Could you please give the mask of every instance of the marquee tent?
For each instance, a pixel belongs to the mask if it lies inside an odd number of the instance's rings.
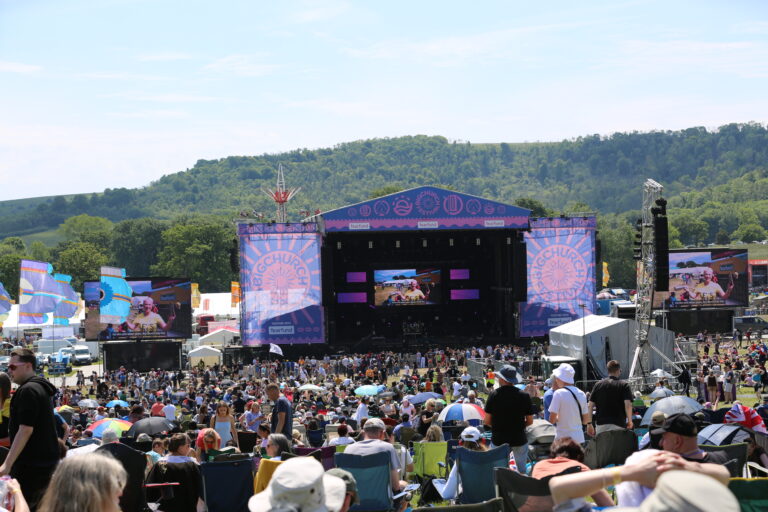
[[[222,352],[214,347],[206,346],[201,346],[189,352],[188,355],[190,366],[195,367],[202,361],[204,365],[211,366],[221,363],[222,356]]]
[[[590,315],[550,329],[550,346],[549,355],[565,356],[580,360],[584,368],[592,368],[594,374],[592,377],[599,379],[607,376],[606,363],[610,360],[616,360],[620,363],[622,371],[621,378],[628,378],[636,346],[635,338],[636,322],[631,319],[624,319],[600,315]],[[657,348],[670,359],[674,361],[674,332],[657,327],[651,326],[649,333],[649,343]],[[672,373],[677,374],[655,350],[650,350],[650,369],[665,368]]]
[[[239,330],[229,327],[225,327],[216,330],[199,338],[200,345],[211,345],[224,346],[232,344],[235,337],[239,336],[240,334]]]

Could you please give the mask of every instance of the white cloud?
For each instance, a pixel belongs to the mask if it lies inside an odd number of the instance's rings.
[[[340,16],[348,12],[351,6],[348,2],[338,2],[331,4],[323,2],[316,2],[306,2],[292,18],[299,23],[312,23],[326,21]]]
[[[212,102],[227,101],[227,98],[213,96],[178,93],[157,94],[125,93],[114,93],[112,94],[104,94],[97,96],[100,98],[114,98],[125,99],[131,101],[147,102],[170,103],[207,103]]]
[[[185,111],[176,110],[156,109],[158,110],[141,110],[126,112],[113,112],[108,114],[109,116],[119,118],[146,119],[175,119],[185,117],[188,115]]]
[[[162,81],[170,79],[164,76],[121,72],[89,72],[87,73],[81,73],[76,76],[83,78],[94,79],[113,80],[136,81]]]
[[[207,71],[218,73],[232,74],[240,76],[263,76],[271,74],[279,66],[259,61],[264,55],[231,55],[216,60],[206,65],[203,69]]]
[[[162,53],[140,55],[135,58],[138,60],[144,62],[165,62],[170,61],[189,60],[193,57],[189,54],[181,52],[160,52]]]
[[[41,66],[21,63],[15,62],[4,61],[0,61],[0,72],[21,73],[32,73],[41,70]]]

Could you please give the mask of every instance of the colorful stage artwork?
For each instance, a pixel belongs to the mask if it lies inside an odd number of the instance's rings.
[[[325,341],[325,335],[322,305],[321,270],[320,261],[321,235],[317,232],[309,232],[309,226],[304,225],[301,232],[282,230],[269,233],[254,234],[252,226],[241,224],[238,231],[240,236],[241,334],[243,345],[249,346],[273,343],[279,344],[294,343],[320,343]]]
[[[69,325],[69,319],[73,317],[78,310],[80,302],[80,296],[73,289],[71,285],[71,276],[63,274],[55,274],[54,278],[60,287],[62,298],[54,311],[54,324],[59,325]]]
[[[30,260],[21,260],[19,288],[19,324],[43,324],[47,322],[49,313],[53,313],[62,298],[61,288],[52,275],[53,268],[50,263]]]
[[[578,217],[574,218],[535,219],[531,221],[531,231],[526,234],[528,274],[528,302],[521,304],[520,337],[536,337],[546,335],[550,329],[596,311],[595,292],[595,247],[596,217]]]

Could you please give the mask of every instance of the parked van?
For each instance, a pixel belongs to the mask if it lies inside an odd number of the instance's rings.
[[[92,360],[91,354],[88,345],[74,345],[72,348],[72,363],[76,365],[86,365],[91,364]]]
[[[738,329],[744,333],[748,330],[750,330],[754,333],[768,334],[768,321],[759,316],[742,316],[733,318],[733,328]]]

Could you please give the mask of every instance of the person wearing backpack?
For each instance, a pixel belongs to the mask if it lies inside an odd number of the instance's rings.
[[[574,386],[575,369],[569,364],[563,363],[553,371],[553,375],[556,380],[558,389],[554,393],[549,409],[551,423],[556,425],[556,434],[555,439],[570,437],[578,443],[585,443],[584,426],[591,423],[591,412],[587,406],[586,394]]]

